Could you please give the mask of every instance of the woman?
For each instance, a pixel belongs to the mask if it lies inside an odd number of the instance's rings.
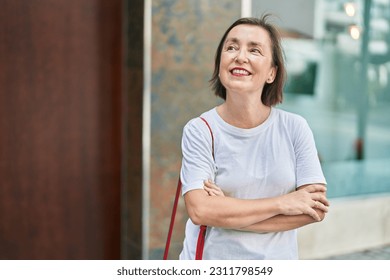
[[[190,218],[186,225],[185,238],[180,259],[194,259],[196,246],[200,225],[207,225],[207,230],[203,255],[203,259],[298,259],[296,229],[308,224],[321,221],[324,217],[329,205],[326,195],[326,182],[321,169],[312,133],[307,123],[302,117],[272,107],[282,101],[282,91],[285,79],[285,70],[280,40],[277,30],[267,21],[268,15],[260,19],[252,18],[239,19],[228,28],[221,40],[216,53],[214,73],[211,82],[216,95],[224,99],[224,103],[201,115],[210,125],[214,138],[213,142],[208,128],[200,118],[193,119],[186,124],[183,133],[182,145],[183,157],[181,173],[182,189],[187,210]]]

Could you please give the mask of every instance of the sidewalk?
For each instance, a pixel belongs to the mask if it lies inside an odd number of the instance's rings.
[[[390,260],[390,244],[382,247],[374,248],[358,252],[333,256],[324,259],[331,260]]]

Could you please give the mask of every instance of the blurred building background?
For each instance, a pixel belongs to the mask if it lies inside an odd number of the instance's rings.
[[[209,87],[216,47],[223,33],[230,24],[241,16],[259,16],[266,12],[273,14],[282,34],[288,73],[284,102],[279,107],[305,117],[313,131],[322,165],[328,184],[328,194],[332,204],[330,213],[322,223],[306,226],[298,231],[302,259],[322,259],[388,245],[390,241],[390,1],[386,0],[251,0],[147,0],[143,1],[101,0],[48,0],[16,1],[0,0],[0,151],[0,259],[162,259],[180,166],[181,154],[180,146],[182,129],[186,122],[220,103]],[[187,215],[181,199],[176,220],[170,257],[176,259],[181,249]]]
[[[308,226],[300,230],[301,258],[325,258],[333,255],[344,254],[390,243],[390,103],[390,59],[389,50],[390,28],[390,1],[301,0],[285,1],[280,0],[226,1],[163,1],[151,0],[150,4],[151,14],[151,105],[150,182],[149,187],[150,197],[149,216],[150,226],[148,258],[161,258],[170,217],[170,212],[180,165],[180,149],[181,129],[188,120],[218,104],[208,86],[208,80],[211,76],[216,46],[225,29],[239,16],[259,16],[267,12],[275,15],[274,23],[280,26],[287,64],[288,80],[285,90],[285,100],[279,107],[306,117],[313,131],[327,182],[332,205],[331,211],[323,223]],[[171,256],[175,259],[181,250],[184,224],[186,219],[184,205],[180,204]]]

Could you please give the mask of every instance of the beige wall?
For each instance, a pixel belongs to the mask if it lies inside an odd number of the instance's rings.
[[[326,218],[323,222],[309,225],[299,230],[299,235],[300,259],[319,259],[326,258],[330,256],[354,252],[388,244],[390,244],[390,195],[386,196],[373,196],[349,198],[341,198],[331,200],[331,208]]]

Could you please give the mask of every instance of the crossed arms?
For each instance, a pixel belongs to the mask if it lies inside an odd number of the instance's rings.
[[[226,197],[218,186],[211,182],[205,181],[204,186],[204,190],[192,190],[185,194],[184,197],[188,214],[194,224],[211,226],[237,230],[263,233],[266,232],[276,232],[289,230],[301,227],[310,223],[322,221],[328,211],[329,203],[326,197],[326,187],[322,184],[313,184],[301,186],[295,191],[278,197],[258,199],[239,199],[230,197]]]

